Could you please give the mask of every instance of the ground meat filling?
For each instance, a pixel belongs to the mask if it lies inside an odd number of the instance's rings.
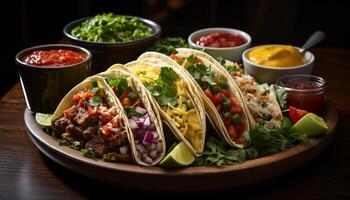
[[[69,108],[65,110],[62,117],[54,121],[53,125],[53,129],[59,139],[64,140],[70,144],[79,144],[82,149],[86,149],[93,152],[95,157],[100,158],[107,159],[107,161],[116,161],[127,162],[131,161],[131,157],[129,149],[129,144],[126,131],[123,125],[122,120],[117,114],[114,106],[108,106],[105,95],[101,89],[97,92],[93,92],[89,89],[85,89],[72,97],[73,105]]]

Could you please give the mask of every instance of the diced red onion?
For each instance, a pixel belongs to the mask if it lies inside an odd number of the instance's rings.
[[[145,130],[139,129],[138,129],[136,133],[136,137],[135,137],[138,141],[142,142],[144,139],[146,132]]]
[[[138,144],[137,143],[136,148],[142,155],[146,150],[142,144]]]
[[[143,118],[138,118],[138,120],[136,121],[138,128],[143,128],[145,119]]]
[[[154,140],[157,140],[159,137],[158,133],[156,131],[152,131],[154,138]]]
[[[154,159],[157,158],[157,154],[158,154],[157,150],[152,150],[149,154],[150,157]]]
[[[145,118],[143,125],[144,125],[144,129],[145,128],[149,127],[151,123],[149,115]]]
[[[147,164],[152,164],[153,162],[152,158],[151,158],[148,156],[144,158],[144,162],[149,163]]]
[[[133,130],[139,128],[138,124],[136,122],[133,118],[129,118],[128,121],[131,129]]]
[[[141,107],[138,107],[138,105],[135,109],[136,112],[142,114],[140,115],[145,115],[143,114],[147,113],[147,110]]]
[[[133,116],[131,116],[132,119],[136,121],[138,121],[139,117]]]
[[[119,148],[120,153],[124,155],[128,153],[128,146],[123,146]]]
[[[151,131],[155,130],[155,125],[156,124],[152,123],[146,128]]]
[[[155,150],[157,148],[157,144],[156,143],[152,143],[150,146],[151,151],[152,150]]]
[[[152,131],[147,131],[143,140],[143,143],[150,144],[148,143],[152,143],[154,137]]]

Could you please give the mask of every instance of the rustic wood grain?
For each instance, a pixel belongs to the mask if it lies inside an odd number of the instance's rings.
[[[198,198],[202,196],[213,197],[223,193],[228,194],[230,198],[238,198],[279,199],[350,199],[350,153],[349,149],[350,141],[350,86],[349,82],[350,72],[350,51],[346,49],[331,49],[320,48],[312,50],[316,57],[316,62],[314,70],[314,74],[324,77],[327,82],[327,95],[337,107],[339,112],[339,119],[334,138],[326,149],[318,156],[305,165],[289,173],[252,185],[213,192],[206,192],[186,193],[185,197],[183,193],[159,194],[163,198],[181,198],[193,196]],[[30,140],[24,128],[23,113],[25,109],[25,105],[19,84],[16,85],[0,99],[0,123],[0,199],[87,199],[119,198],[125,195],[131,196],[153,197],[159,195],[154,192],[136,190],[124,187],[118,187],[78,175],[55,163],[39,152]]]

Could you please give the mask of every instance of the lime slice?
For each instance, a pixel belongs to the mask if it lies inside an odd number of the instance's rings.
[[[326,132],[328,130],[328,126],[327,125],[323,119],[315,114],[311,113],[309,113],[300,119],[297,123],[292,126],[290,130],[304,133],[309,137],[315,136]]]
[[[195,159],[194,155],[191,152],[186,145],[182,142],[181,142],[161,161],[160,164],[163,167],[172,168],[176,168],[188,166],[192,164]]]
[[[44,127],[49,127],[51,126],[51,122],[52,114],[36,113],[35,115],[35,119],[38,124]]]

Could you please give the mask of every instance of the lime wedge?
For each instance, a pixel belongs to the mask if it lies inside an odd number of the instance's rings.
[[[176,168],[188,166],[192,164],[195,159],[194,155],[191,152],[186,145],[182,142],[175,146],[175,147],[160,163],[161,166],[163,167],[172,168]]]
[[[44,127],[49,127],[51,126],[51,122],[52,114],[36,113],[35,115],[35,119],[38,124]]]
[[[293,131],[302,132],[306,134],[309,137],[315,136],[326,132],[328,129],[328,127],[324,120],[320,117],[315,114],[311,113],[309,113],[300,119],[297,123],[292,126],[290,130]]]

